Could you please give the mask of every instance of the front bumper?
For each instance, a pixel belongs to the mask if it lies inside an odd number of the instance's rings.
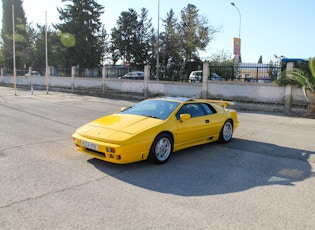
[[[137,142],[130,144],[121,144],[121,145],[110,143],[103,142],[86,138],[76,133],[75,132],[72,136],[75,145],[79,151],[92,156],[98,159],[109,162],[119,164],[126,164],[139,161],[146,160],[149,152],[150,146],[149,142]],[[82,145],[83,141],[90,143],[97,146],[97,149],[93,149]]]

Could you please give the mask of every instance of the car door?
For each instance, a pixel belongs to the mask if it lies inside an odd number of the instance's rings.
[[[207,125],[205,128],[205,135],[211,137],[217,135],[219,135],[224,122],[224,121],[222,118],[222,113],[218,113],[210,104],[206,103],[202,103],[200,104],[204,110],[206,114]]]
[[[209,135],[207,134],[210,127],[208,114],[207,116],[205,112],[201,106],[200,103],[188,103],[183,105],[181,109],[177,112],[176,117],[176,118],[178,122],[177,139],[178,143],[182,144],[186,144],[199,141]],[[187,114],[187,113],[191,115],[191,118],[183,121],[180,121],[180,115],[183,114]]]

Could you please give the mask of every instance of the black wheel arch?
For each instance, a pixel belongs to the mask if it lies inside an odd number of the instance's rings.
[[[172,132],[168,131],[164,131],[160,132],[158,135],[157,134],[155,138],[162,134],[165,134],[171,137],[173,144],[174,142],[174,136]]]
[[[163,131],[159,133],[158,133],[152,141],[150,149],[148,155],[147,160],[151,161],[153,163],[162,164],[169,160],[168,159],[163,162],[159,162],[156,158],[157,157],[152,154],[152,151],[157,140],[162,136],[166,136],[170,139],[171,143],[171,153],[173,152],[174,144],[174,137],[172,133],[173,132],[167,131]]]

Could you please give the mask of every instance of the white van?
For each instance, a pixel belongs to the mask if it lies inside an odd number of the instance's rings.
[[[189,82],[201,82],[202,80],[202,70],[197,70],[199,71],[192,71],[189,76]]]
[[[202,82],[203,73],[202,70],[197,70],[199,71],[192,71],[189,76],[189,82]],[[208,78],[209,80],[222,81],[225,79],[223,78],[222,77],[215,73],[211,73],[211,77]]]

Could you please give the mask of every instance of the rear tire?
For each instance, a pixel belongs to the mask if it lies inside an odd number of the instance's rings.
[[[220,133],[219,142],[224,144],[229,142],[232,138],[233,134],[233,125],[231,120],[227,120],[223,126],[221,131]]]
[[[173,150],[173,141],[169,134],[164,133],[160,133],[155,139],[150,149],[148,160],[156,164],[162,164],[168,161],[169,158]]]

